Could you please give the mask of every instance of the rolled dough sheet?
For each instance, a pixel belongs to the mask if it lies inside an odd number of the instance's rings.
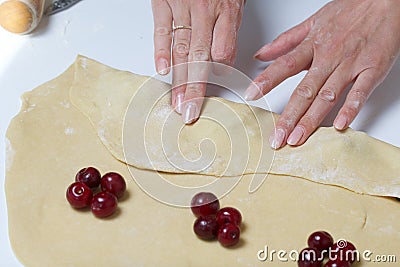
[[[202,117],[193,126],[184,126],[179,116],[171,109],[169,95],[170,85],[151,78],[116,70],[84,57],[78,57],[75,66],[75,77],[70,93],[72,103],[89,118],[102,142],[116,158],[133,166],[143,169],[177,173],[194,173],[219,176],[234,176],[253,173],[266,173],[295,176],[321,183],[340,186],[359,193],[382,196],[400,196],[400,149],[351,129],[341,133],[332,128],[319,128],[304,145],[294,148],[288,146],[275,152],[269,147],[268,137],[273,128],[274,119],[277,115],[262,109],[217,98],[206,98]]]
[[[6,192],[8,211],[10,240],[15,253],[22,263],[28,267],[47,266],[69,267],[106,266],[120,267],[133,266],[297,266],[294,262],[280,262],[275,257],[273,262],[259,262],[256,254],[267,246],[271,250],[299,250],[305,247],[308,235],[315,230],[327,230],[337,239],[344,238],[353,242],[360,251],[368,249],[376,254],[395,254],[400,252],[400,203],[392,199],[359,194],[334,186],[324,185],[285,175],[270,175],[263,185],[253,194],[248,193],[249,175],[245,175],[243,179],[221,202],[221,206],[234,206],[242,212],[244,220],[240,245],[231,249],[222,248],[217,242],[207,242],[197,239],[192,230],[194,218],[189,209],[169,206],[155,200],[140,189],[130,176],[126,164],[115,159],[99,139],[88,119],[69,101],[69,89],[74,77],[74,68],[72,67],[59,77],[24,95],[22,110],[12,121],[7,132]],[[127,177],[128,192],[120,202],[118,214],[108,219],[97,219],[88,211],[77,211],[71,208],[65,199],[66,188],[73,181],[76,171],[85,166],[97,166],[101,172],[116,171]],[[191,174],[164,174],[164,178],[182,185],[192,186],[212,181],[216,177]],[[136,169],[134,174],[150,180],[159,174],[154,171]],[[374,263],[363,261],[358,266],[375,266]]]

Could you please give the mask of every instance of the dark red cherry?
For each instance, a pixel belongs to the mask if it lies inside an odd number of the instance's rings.
[[[106,173],[101,179],[101,189],[102,191],[106,191],[114,195],[118,198],[121,198],[126,190],[126,184],[124,179],[120,174],[112,172],[108,173]]]
[[[78,182],[82,182],[84,183],[91,188],[93,188],[98,187],[100,183],[101,175],[99,171],[96,168],[92,167],[88,167],[80,170],[76,175],[75,180]]]
[[[201,217],[197,218],[194,224],[193,229],[196,235],[200,238],[208,240],[217,238],[218,229],[218,225],[215,219],[215,217],[209,217],[203,218],[205,217]]]
[[[326,267],[350,267],[351,265],[351,263],[347,261],[342,261],[337,259],[335,260],[330,260],[323,266]]]
[[[352,263],[357,260],[359,256],[358,254],[359,254],[355,246],[350,242],[343,240],[342,240],[332,245],[331,249],[331,258],[334,259],[338,259],[344,261],[348,261]]]
[[[90,205],[93,195],[92,191],[86,184],[79,182],[75,182],[69,186],[66,192],[66,197],[71,206],[78,209],[84,208]]]
[[[91,202],[91,209],[93,214],[97,217],[102,218],[107,217],[111,215],[116,211],[117,207],[117,198],[112,194],[105,191],[102,191],[94,196]]]
[[[317,249],[313,248],[305,248],[300,252],[298,262],[298,267],[321,267],[322,265],[321,253]]]
[[[196,217],[200,217],[200,216],[204,217],[215,216],[220,207],[219,201],[217,197],[213,194],[208,192],[200,192],[193,197],[191,203],[191,209],[193,213]]]
[[[226,247],[234,246],[235,245],[239,242],[240,234],[240,228],[235,224],[231,223],[227,223],[219,227],[217,237],[220,244]]]
[[[223,225],[227,223],[232,223],[238,225],[236,226],[240,226],[242,219],[241,213],[236,209],[231,207],[225,207],[221,209],[216,213],[216,218],[218,225]]]
[[[315,248],[321,252],[328,249],[332,246],[334,242],[333,238],[328,232],[324,231],[318,231],[313,233],[309,236],[308,243],[307,241],[309,247]]]

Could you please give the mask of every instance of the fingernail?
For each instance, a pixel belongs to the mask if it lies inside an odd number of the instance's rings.
[[[262,95],[258,86],[254,84],[251,84],[246,90],[244,94],[244,99],[248,101],[256,100],[257,99],[261,97],[261,95]]]
[[[188,103],[187,105],[186,103],[184,114],[184,123],[186,124],[190,124],[197,120],[199,114],[197,114],[197,106],[193,103]]]
[[[289,136],[287,142],[290,145],[297,145],[303,136],[305,132],[304,133],[304,128],[300,126],[296,126],[292,132]]]
[[[284,141],[285,137],[286,134],[284,130],[280,128],[276,129],[275,129],[273,134],[271,136],[269,140],[270,144],[273,149],[277,149],[281,147]]]
[[[177,113],[182,114],[182,105],[184,97],[184,94],[183,93],[179,93],[178,95],[177,93],[176,100],[176,109],[175,109]]]
[[[168,74],[168,63],[166,59],[162,58],[158,60],[157,65],[157,71],[160,75],[164,75]]]
[[[338,130],[342,130],[346,127],[347,123],[347,118],[345,116],[341,115],[336,119],[336,121],[334,123],[334,127]]]
[[[255,53],[253,57],[256,58],[262,54],[263,53],[267,52],[270,48],[270,46],[272,45],[268,44],[266,45],[261,48]]]

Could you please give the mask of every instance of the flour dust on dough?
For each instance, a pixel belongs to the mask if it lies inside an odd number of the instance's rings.
[[[69,90],[75,78],[74,66],[57,78],[24,95],[22,111],[13,119],[7,131],[9,164],[6,174],[6,195],[8,211],[10,241],[17,257],[27,267],[57,266],[64,267],[111,266],[115,267],[164,266],[297,266],[295,262],[281,262],[276,259],[272,262],[262,262],[257,259],[257,252],[267,247],[277,250],[300,250],[305,247],[308,235],[315,230],[327,230],[337,239],[344,238],[355,244],[360,251],[370,250],[375,254],[396,254],[400,249],[400,211],[398,202],[388,198],[357,194],[339,187],[320,184],[286,175],[270,175],[263,185],[253,194],[248,193],[248,185],[251,175],[245,175],[242,180],[230,193],[220,200],[222,206],[232,206],[241,210],[244,219],[240,244],[232,249],[225,249],[216,242],[207,242],[197,239],[192,230],[194,217],[189,209],[170,206],[155,200],[142,191],[130,176],[127,165],[116,158],[98,137],[98,133],[86,116],[69,101]],[[97,219],[88,211],[77,211],[70,207],[65,198],[65,191],[79,169],[88,166],[95,166],[102,172],[117,171],[127,178],[127,195],[120,202],[117,214],[107,219]],[[164,173],[168,180],[186,187],[211,182],[216,178],[208,175]],[[135,168],[135,174],[151,181],[158,175],[156,171]],[[375,266],[373,262],[363,260],[358,266],[362,267]]]
[[[75,79],[70,91],[71,101],[90,119],[102,141],[118,159],[136,167],[144,169],[178,173],[197,173],[220,176],[235,176],[247,173],[263,172],[267,173],[271,165],[274,151],[267,149],[268,141],[265,133],[273,126],[272,114],[260,109],[228,101],[218,98],[210,98],[206,99],[201,119],[193,125],[188,126],[183,124],[178,114],[172,110],[169,97],[170,85],[155,79],[112,69],[87,58],[79,57],[75,66]]]
[[[321,183],[340,186],[359,193],[382,196],[400,196],[400,156],[400,149],[377,140],[363,133],[349,129],[341,134],[333,128],[319,128],[304,145],[294,148],[288,146],[275,152],[269,146],[268,137],[273,128],[274,119],[277,115],[259,108],[214,97],[206,99],[201,117],[194,125],[187,126],[182,123],[180,117],[170,108],[169,91],[171,86],[160,81],[147,77],[116,70],[84,57],[79,57],[75,65],[75,77],[70,93],[72,103],[89,118],[101,140],[116,158],[132,166],[143,169],[177,173],[196,173],[219,176],[237,176],[256,173],[288,175],[295,176]]]

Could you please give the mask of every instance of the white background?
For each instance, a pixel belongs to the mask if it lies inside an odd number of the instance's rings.
[[[30,90],[62,73],[74,60],[77,54],[82,54],[119,69],[128,70],[136,73],[150,75],[154,75],[152,33],[153,25],[150,0],[85,0],[68,10],[50,17],[44,18],[38,29],[32,34],[25,36],[13,35],[0,28],[0,185],[0,266],[21,266],[16,259],[9,245],[7,223],[7,213],[4,190],[5,156],[5,133],[10,120],[18,113],[20,106],[19,96],[24,92]],[[267,66],[252,59],[252,55],[264,44],[271,41],[280,33],[305,19],[319,9],[326,1],[272,0],[252,0],[247,2],[242,26],[239,38],[239,52],[236,67],[253,78]],[[364,131],[373,136],[400,147],[399,123],[400,109],[400,65],[398,61],[388,77],[372,96],[357,119],[351,126],[356,129]],[[280,113],[292,91],[303,75],[302,73],[277,87],[267,98],[273,111]],[[332,121],[332,114],[324,124],[329,125]]]

